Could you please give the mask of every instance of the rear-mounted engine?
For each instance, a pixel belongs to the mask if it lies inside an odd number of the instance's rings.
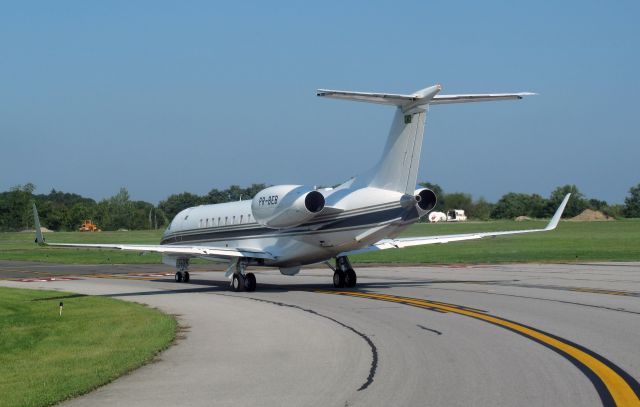
[[[319,192],[308,187],[296,185],[280,185],[270,187],[261,191],[253,198],[251,206],[253,217],[260,224],[267,227],[277,229],[293,227],[300,225],[320,214],[324,208],[325,204],[324,196]]]
[[[418,210],[419,216],[424,216],[429,212],[436,206],[437,202],[437,198],[434,192],[427,188],[422,188],[424,189],[419,189],[414,192],[416,202],[416,206]]]

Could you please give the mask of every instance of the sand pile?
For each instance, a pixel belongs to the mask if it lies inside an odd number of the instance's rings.
[[[527,221],[531,220],[531,218],[527,216],[519,216],[515,218],[515,221]]]
[[[42,227],[40,228],[42,233],[51,233],[55,231],[49,229],[45,227]],[[26,230],[22,230],[21,232],[35,233],[35,229],[24,229]]]
[[[607,221],[614,220],[614,218],[610,217],[599,211],[595,211],[590,209],[585,209],[582,213],[570,219],[576,221]]]

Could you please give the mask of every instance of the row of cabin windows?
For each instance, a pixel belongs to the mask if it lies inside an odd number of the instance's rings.
[[[237,224],[250,223],[251,221],[251,213],[245,216],[241,214],[237,220],[237,216],[227,217],[218,217],[216,223],[216,218],[208,218],[200,219],[200,227],[211,227],[231,225]],[[238,222],[235,221],[238,220]]]

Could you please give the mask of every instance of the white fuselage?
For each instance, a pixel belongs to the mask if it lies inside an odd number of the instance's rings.
[[[263,260],[258,265],[281,267],[292,267],[325,261],[343,252],[364,247],[383,238],[395,236],[419,218],[413,195],[370,187],[351,189],[348,183],[334,189],[321,189],[330,210],[321,212],[311,220],[295,227],[280,229],[266,228],[253,219],[250,200],[237,202],[199,206],[186,209],[178,214],[164,233],[161,244],[193,245],[263,251],[273,254],[278,260]]]

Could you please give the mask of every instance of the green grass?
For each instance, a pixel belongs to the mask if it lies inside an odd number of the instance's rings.
[[[104,250],[69,248],[38,247],[34,242],[35,237],[34,233],[18,232],[14,233],[0,233],[0,260],[16,260],[71,264],[157,264],[161,262],[161,255],[150,253],[142,255],[138,253],[113,250]],[[158,244],[163,231],[101,232],[97,233],[79,232],[65,232],[45,233],[45,240],[60,243],[119,243],[142,244]]]
[[[0,406],[46,406],[87,392],[120,376],[152,359],[155,354],[169,345],[175,336],[177,323],[173,317],[142,305],[103,297],[83,296],[52,291],[0,288]],[[62,318],[58,314],[60,301],[65,302]]]
[[[640,218],[607,222],[582,222],[562,221],[554,232],[483,239],[474,241],[432,245],[396,250],[390,250],[353,256],[352,260],[357,263],[466,263],[580,261],[640,261]],[[40,248],[34,244],[32,233],[0,233],[0,259],[37,261],[60,263],[109,264],[160,263],[161,257],[156,254],[141,255],[136,253],[104,250]],[[416,236],[467,233],[472,232],[540,228],[546,226],[546,221],[491,221],[485,222],[414,224],[402,236]],[[132,231],[124,232],[82,233],[78,232],[54,233],[45,234],[48,240],[54,242],[119,243],[159,243],[161,231]]]
[[[388,250],[353,256],[351,260],[357,263],[397,263],[414,264],[431,263],[435,264],[521,262],[569,262],[592,261],[640,261],[640,219],[605,222],[584,222],[562,221],[556,230],[549,232],[481,239],[472,241],[429,245],[396,250]],[[439,235],[491,231],[544,228],[547,221],[528,221],[524,222],[506,221],[418,224],[414,225],[405,232],[403,236],[416,236]]]

